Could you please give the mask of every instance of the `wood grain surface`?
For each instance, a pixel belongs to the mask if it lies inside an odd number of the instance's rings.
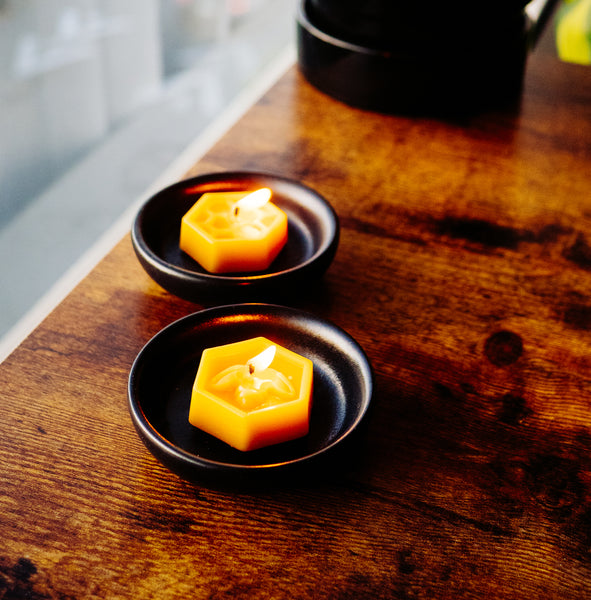
[[[202,307],[172,296],[152,282],[138,264],[127,236],[0,367],[0,599],[175,598],[219,599],[224,598],[591,599],[591,68],[561,63],[542,47],[531,56],[520,108],[453,121],[370,114],[339,104],[308,85],[295,68],[289,71],[187,175],[234,170],[266,171],[298,179],[324,195],[337,210],[342,228],[339,250],[324,279],[284,301],[328,319],[352,334],[368,353],[376,374],[376,388],[367,429],[356,450],[356,460],[319,481],[247,491],[226,490],[182,480],[157,462],[138,439],[127,410],[127,377],[135,356],[152,335],[171,322]]]

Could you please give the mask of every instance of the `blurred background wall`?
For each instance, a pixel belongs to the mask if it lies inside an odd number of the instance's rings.
[[[292,46],[295,27],[295,0],[0,0],[0,257],[0,339],[62,274],[204,129],[252,82],[263,75],[276,58]]]

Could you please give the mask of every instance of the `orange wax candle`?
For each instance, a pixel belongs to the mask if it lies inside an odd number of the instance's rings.
[[[207,349],[203,353],[193,386],[189,415],[189,423],[242,451],[247,451],[299,438],[308,433],[312,396],[313,366],[310,360],[279,345],[275,345],[263,336]]]
[[[214,273],[243,272],[254,272],[267,269],[276,257],[287,241],[288,220],[286,214],[270,201],[271,191],[266,187],[252,193],[244,192],[225,192],[205,193],[181,219],[180,248],[198,262],[208,271]]]

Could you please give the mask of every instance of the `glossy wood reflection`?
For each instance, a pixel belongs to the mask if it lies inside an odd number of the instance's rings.
[[[591,596],[591,153],[591,70],[561,63],[543,46],[530,59],[522,104],[516,112],[498,112],[456,122],[371,114],[346,107],[314,90],[294,69],[288,72],[187,175],[246,168],[295,178],[319,191],[334,205],[341,222],[341,242],[334,262],[321,282],[281,301],[311,311],[346,329],[365,349],[375,368],[377,387],[365,437],[360,439],[355,462],[319,481],[298,482],[291,486],[238,492],[190,483],[170,473],[146,451],[133,429],[126,405],[127,375],[138,350],[163,326],[202,307],[175,298],[154,284],[139,266],[127,236],[0,367],[0,598],[435,598],[578,599]]]

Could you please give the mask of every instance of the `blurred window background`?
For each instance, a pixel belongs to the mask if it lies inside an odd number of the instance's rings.
[[[290,64],[295,32],[295,0],[0,0],[0,283],[0,339],[132,204],[137,201],[174,160],[245,92],[281,63]]]

